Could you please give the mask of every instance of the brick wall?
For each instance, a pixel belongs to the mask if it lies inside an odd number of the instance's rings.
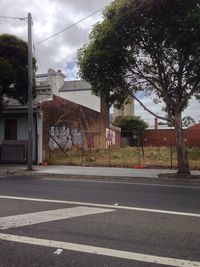
[[[200,146],[200,123],[198,124],[197,124],[193,126],[188,128],[187,131],[186,137],[188,141],[188,146],[191,147]]]
[[[154,129],[150,130],[147,129],[144,134],[143,136],[143,140],[142,141],[144,146],[168,146],[173,145],[174,147],[176,143],[175,140],[175,133],[174,129]],[[186,129],[184,129],[184,137],[186,143],[187,141],[187,146],[190,147],[200,146],[200,123]]]
[[[41,104],[41,108],[43,112],[43,150],[48,154],[49,149],[54,150],[57,149],[50,145],[52,140],[50,140],[49,131],[50,131],[56,136],[60,136],[56,140],[62,137],[65,143],[67,137],[63,137],[63,133],[69,130],[68,134],[66,135],[71,136],[68,145],[72,145],[71,150],[74,146],[78,147],[91,148],[105,148],[106,143],[105,141],[106,131],[106,127],[108,127],[108,116],[107,111],[103,105],[100,113],[90,109],[67,100],[54,95],[52,101],[46,101]],[[74,131],[79,140],[82,132],[83,145],[77,139],[74,143]],[[56,142],[52,142],[55,146]]]

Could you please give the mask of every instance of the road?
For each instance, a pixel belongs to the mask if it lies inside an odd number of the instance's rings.
[[[100,267],[105,266],[139,266],[200,266],[200,185],[183,183],[155,183],[134,181],[128,182],[76,180],[43,177],[6,177],[0,179],[0,267],[10,267],[39,266],[43,267],[56,266]]]

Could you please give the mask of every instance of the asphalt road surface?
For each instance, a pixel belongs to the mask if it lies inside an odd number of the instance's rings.
[[[43,267],[60,266],[97,267],[109,266],[118,267],[135,266],[182,266],[186,267],[195,266],[200,266],[200,185],[196,184],[154,183],[99,181],[76,181],[54,178],[7,177],[0,179],[0,267],[18,267],[39,266]]]

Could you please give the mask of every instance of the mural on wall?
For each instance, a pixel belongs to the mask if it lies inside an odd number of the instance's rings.
[[[62,149],[66,149],[67,150],[71,149],[74,144],[74,146],[83,145],[84,140],[82,132],[78,129],[77,128],[71,129],[65,127],[65,125],[59,127],[57,126],[51,126],[49,129],[49,137],[50,135],[49,142],[49,146],[50,150],[55,150],[61,147]]]

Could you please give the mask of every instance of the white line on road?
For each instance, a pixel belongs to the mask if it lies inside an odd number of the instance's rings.
[[[200,267],[200,262],[195,261],[191,261],[179,259],[164,257],[150,255],[138,253],[123,251],[105,248],[93,246],[83,245],[72,243],[43,239],[20,236],[0,233],[0,240],[9,241],[27,244],[48,247],[52,248],[56,248],[73,251],[93,254],[107,256],[124,259],[136,261],[145,262],[156,264],[160,264],[168,266],[183,267]]]
[[[75,179],[59,178],[48,178],[44,177],[46,178],[40,178],[43,180],[63,181],[70,182],[80,182],[85,183],[83,182],[92,183],[100,183],[113,184],[117,184],[134,185],[144,186],[159,187],[164,187],[175,188],[192,189],[200,189],[200,186],[182,185],[165,184],[149,183],[144,182],[142,183],[137,182],[119,181],[100,180],[96,180],[82,179],[84,180],[79,179]]]
[[[62,209],[51,210],[39,212],[37,212],[25,214],[16,215],[12,216],[0,217],[0,229],[6,229],[24,226],[42,223],[59,220],[66,219],[83,216],[96,214],[114,211],[115,210],[107,209],[86,207],[80,206],[82,207],[77,207]]]
[[[114,206],[114,209],[118,209],[134,211],[149,212],[154,213],[158,213],[172,215],[187,216],[191,217],[195,217],[200,218],[200,214],[196,213],[190,213],[174,211],[165,210],[153,209],[144,208],[136,207],[120,206],[116,206],[104,204],[100,204],[83,202],[66,201],[60,200],[43,199],[31,198],[21,197],[9,196],[5,196],[1,195],[0,198],[1,199],[10,199],[19,200],[30,201],[41,202],[52,203],[71,204],[78,205],[95,207],[112,209]]]

